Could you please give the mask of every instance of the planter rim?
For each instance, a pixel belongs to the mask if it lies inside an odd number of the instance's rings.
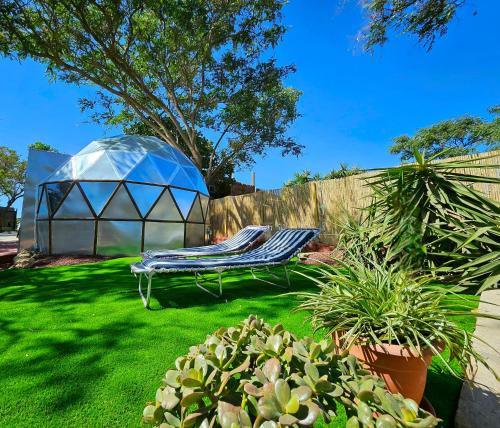
[[[391,344],[387,343],[377,344],[371,343],[362,342],[358,343],[354,343],[351,347],[357,346],[361,348],[366,348],[370,351],[375,353],[379,353],[383,354],[417,358],[430,356],[434,355],[433,350],[428,347],[420,348],[416,348],[417,352],[413,349],[406,345]],[[436,346],[436,349],[440,350],[440,347]]]
[[[434,351],[430,347],[426,346],[421,348],[416,346],[417,353],[408,345],[391,344],[383,342],[381,344],[364,341],[356,341],[348,348],[357,347],[367,348],[369,351],[389,355],[395,355],[418,358],[431,356],[435,355]],[[444,349],[444,345],[440,342],[434,342],[434,346],[440,354]],[[333,337],[336,344],[340,346],[339,334],[335,333]]]

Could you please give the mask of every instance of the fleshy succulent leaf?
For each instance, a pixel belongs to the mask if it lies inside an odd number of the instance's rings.
[[[289,401],[291,397],[290,387],[286,381],[282,379],[278,379],[275,384],[275,393],[278,400],[282,407],[285,407]]]
[[[234,327],[220,329],[208,337],[204,343],[190,347],[189,353],[176,359],[175,364],[176,370],[167,370],[164,380],[165,385],[156,391],[156,400],[145,407],[142,418],[145,423],[161,428],[277,428],[281,426],[312,427],[321,415],[326,424],[334,414],[334,404],[337,399],[344,403],[351,418],[347,422],[348,427],[400,428],[404,426],[415,428],[430,428],[436,426],[438,419],[419,408],[416,403],[387,391],[382,381],[361,368],[354,357],[337,354],[337,348],[324,341],[318,343],[308,336],[300,340],[281,326],[272,327],[253,315],[246,320]]]

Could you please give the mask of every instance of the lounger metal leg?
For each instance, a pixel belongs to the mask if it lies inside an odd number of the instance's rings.
[[[222,272],[218,270],[218,277],[219,293],[217,294],[211,291],[204,287],[200,284],[201,281],[208,282],[205,280],[203,280],[202,276],[197,272],[194,273],[195,277],[195,283],[197,287],[215,297],[218,298],[222,296]]]
[[[141,286],[143,273],[139,273],[139,283],[138,290],[144,305],[147,308],[149,308],[150,298],[151,292],[152,278],[154,274],[154,272],[152,272],[148,274],[143,274],[147,277],[148,281],[148,285],[147,287],[146,298],[144,295]]]
[[[262,282],[281,288],[286,289],[291,287],[288,270],[286,265],[283,265],[287,285],[286,286],[274,283],[275,282],[270,281],[257,277],[255,273],[256,269],[254,268],[250,268],[253,278]],[[269,270],[269,267],[265,267],[269,274],[273,276],[273,277],[277,279],[281,279],[283,278],[279,276]]]

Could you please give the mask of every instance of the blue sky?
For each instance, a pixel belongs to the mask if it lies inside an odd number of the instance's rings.
[[[236,177],[244,182],[250,182],[250,171],[255,170],[258,187],[266,189],[279,187],[297,171],[306,169],[324,174],[344,162],[366,168],[398,164],[398,158],[387,153],[392,138],[442,120],[466,114],[486,116],[487,107],[500,103],[500,55],[498,18],[500,14],[500,1],[469,2],[460,11],[444,37],[437,40],[434,49],[428,53],[410,36],[393,37],[385,47],[377,49],[373,55],[363,53],[355,38],[364,22],[357,0],[319,1],[312,8],[310,2],[291,0],[284,10],[284,22],[290,29],[275,54],[281,64],[295,63],[298,71],[286,82],[304,92],[298,107],[302,115],[290,129],[290,135],[307,148],[300,158],[283,158],[277,153],[270,153],[251,169],[239,172]],[[120,133],[119,129],[108,129],[87,122],[87,117],[79,112],[78,99],[92,90],[59,83],[49,83],[41,65],[28,61],[20,64],[0,58],[0,144],[16,149],[24,155],[28,144],[40,140],[68,153],[74,153],[93,139]]]

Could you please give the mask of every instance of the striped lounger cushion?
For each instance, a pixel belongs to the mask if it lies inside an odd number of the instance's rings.
[[[187,259],[179,259],[157,258],[147,259],[132,265],[133,272],[166,272],[164,271],[175,272],[188,271],[195,272],[209,270],[225,270],[233,268],[238,268],[264,266],[268,266],[278,264],[282,264],[290,259],[294,256],[309,242],[319,235],[319,229],[284,229],[279,231],[261,246],[246,253],[219,258]]]
[[[251,225],[244,228],[238,232],[232,237],[222,243],[211,245],[171,250],[167,250],[147,251],[142,254],[144,259],[167,257],[178,257],[205,256],[226,254],[242,252],[259,239],[265,233],[270,230],[270,226],[255,226]]]

